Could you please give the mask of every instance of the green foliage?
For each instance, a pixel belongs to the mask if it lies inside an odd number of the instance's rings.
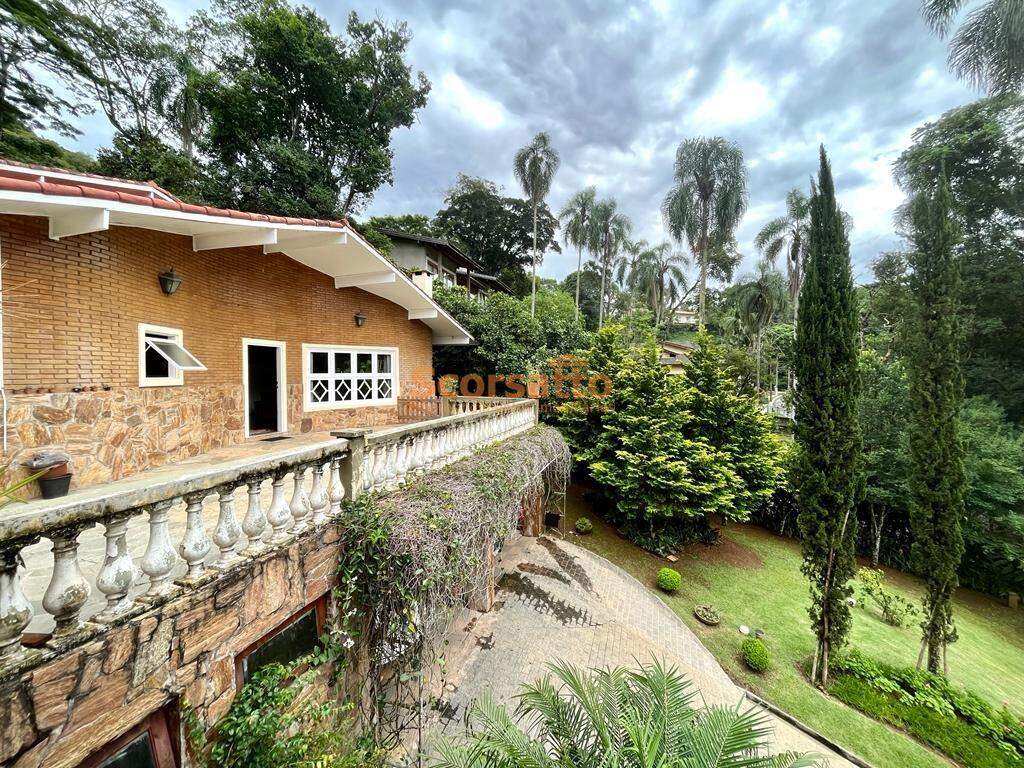
[[[590,335],[583,326],[577,313],[572,295],[559,289],[539,288],[536,297],[536,319],[540,325],[544,337],[543,344],[544,348],[541,354],[547,357],[572,353],[582,353],[589,346]]]
[[[299,673],[304,661],[290,668],[275,663],[262,669],[240,690],[227,713],[216,725],[213,743],[207,751],[204,735],[192,709],[186,707],[183,719],[188,730],[192,761],[207,768],[291,768],[296,765],[320,768],[359,768],[382,765],[382,757],[357,745],[351,735],[352,725],[347,715],[348,708],[329,702],[318,701],[303,695],[317,673],[315,668]]]
[[[561,289],[568,294],[575,296],[577,274],[580,279],[580,311],[584,319],[585,328],[592,331],[598,328],[601,284],[601,274],[592,264],[587,264],[578,272],[572,272],[561,282]]]
[[[1024,333],[1024,263],[1020,258],[1024,240],[1024,95],[983,99],[955,109],[916,130],[912,146],[903,153],[896,164],[897,179],[908,192],[934,189],[941,174],[946,174],[951,192],[951,214],[963,234],[956,249],[962,272],[962,307],[963,325],[971,354],[962,362],[968,395],[987,395],[997,400],[1016,423],[1024,420]]]
[[[669,593],[677,592],[681,586],[682,582],[680,573],[672,568],[664,567],[659,570],[657,577],[657,586],[662,590]]]
[[[838,675],[830,689],[831,693],[846,703],[874,717],[904,730],[948,755],[961,764],[975,766],[993,766],[1018,765],[1024,763],[1024,726],[1019,718],[1005,709],[997,711],[969,690],[953,687],[944,676],[906,667],[897,667],[877,662],[854,649],[836,660],[835,669]]]
[[[533,245],[533,209],[527,200],[504,196],[492,181],[461,175],[445,197],[445,207],[436,214],[434,221],[436,228],[462,245],[482,266],[485,272],[498,276],[511,284],[521,296],[530,291],[530,284],[525,275],[525,267],[529,264]],[[544,203],[538,206],[538,248],[541,253],[561,250],[556,239],[557,221]]]
[[[796,437],[800,450],[793,475],[800,510],[798,519],[804,558],[803,571],[810,581],[811,603],[809,610],[813,630],[817,638],[815,682],[827,683],[829,653],[841,647],[850,628],[849,583],[855,572],[856,516],[853,509],[857,482],[859,439],[856,408],[858,389],[856,336],[857,322],[846,228],[836,201],[831,169],[822,147],[818,183],[811,200],[811,219],[805,277],[800,299],[795,350],[795,371],[798,387],[795,401]]]
[[[151,134],[133,130],[127,134],[115,134],[111,148],[101,148],[97,153],[96,170],[103,174],[121,178],[153,181],[165,189],[172,190],[175,195],[189,201],[202,201],[204,194],[204,172],[199,163],[182,152],[167,145]]]
[[[575,526],[575,530],[578,534],[585,535],[590,534],[593,530],[593,524],[588,517],[581,517],[576,520]]]
[[[391,132],[412,125],[417,110],[424,106],[430,85],[423,74],[414,75],[404,60],[411,37],[405,24],[389,24],[379,19],[363,23],[354,12],[349,15],[345,38],[334,35],[327,22],[308,7],[292,7],[282,0],[263,0],[226,20],[221,36],[227,52],[202,90],[202,102],[209,114],[208,147],[216,163],[212,173],[213,195],[219,204],[259,212],[327,218],[341,216],[360,206],[376,188],[392,180]]]
[[[917,609],[911,602],[900,595],[887,589],[884,585],[884,573],[881,569],[860,568],[857,573],[857,580],[861,593],[861,603],[866,598],[871,599],[878,607],[886,623],[896,627],[903,627],[909,617],[918,615]]]
[[[1000,596],[1011,591],[1024,594],[1024,435],[1019,428],[1009,423],[1001,407],[990,399],[977,397],[968,399],[961,410],[960,433],[964,448],[964,466],[967,485],[963,523],[965,552],[960,571],[961,582]]]
[[[820,765],[816,759],[790,754],[768,756],[766,749],[765,718],[752,710],[723,707],[694,708],[695,690],[677,671],[655,664],[632,670],[622,668],[584,671],[563,663],[552,666],[550,676],[524,687],[516,714],[527,730],[520,727],[506,708],[487,697],[473,703],[467,716],[469,734],[458,741],[444,740],[432,768],[520,768],[527,765],[537,768],[597,768],[607,766],[686,766],[690,768],[710,768],[742,765],[751,768],[793,768]]]
[[[746,666],[751,670],[758,673],[763,673],[770,667],[770,660],[767,647],[761,639],[753,637],[746,637],[741,644],[741,656]]]
[[[963,398],[963,381],[960,369],[961,328],[958,315],[960,296],[960,273],[953,249],[958,231],[949,216],[949,188],[941,177],[935,192],[919,192],[910,205],[915,248],[908,261],[912,270],[910,283],[915,305],[911,318],[908,363],[911,420],[909,433],[911,466],[910,487],[913,500],[909,521],[915,538],[910,555],[917,570],[926,580],[925,614],[922,628],[927,649],[929,671],[936,672],[944,661],[945,646],[956,639],[952,613],[952,596],[957,584],[957,572],[964,549],[961,527],[964,505],[965,482],[962,447],[958,432],[959,409]]]

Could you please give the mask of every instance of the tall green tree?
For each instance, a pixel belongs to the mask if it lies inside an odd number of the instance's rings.
[[[741,283],[736,297],[739,320],[751,343],[756,361],[756,389],[761,391],[761,368],[763,348],[763,336],[765,331],[773,321],[782,317],[786,302],[786,291],[781,273],[773,269],[767,262],[760,262],[756,274],[750,279]]]
[[[663,201],[662,210],[666,225],[673,239],[687,242],[699,266],[698,289],[698,321],[703,325],[706,319],[707,281],[711,271],[731,271],[735,253],[729,246],[747,205],[747,174],[741,148],[720,137],[701,138],[683,140],[676,153],[673,185]]]
[[[908,360],[911,414],[910,439],[912,505],[910,519],[913,533],[912,558],[926,585],[921,655],[926,653],[928,670],[934,672],[945,666],[945,649],[956,638],[951,599],[958,583],[957,572],[964,549],[961,523],[964,507],[965,478],[963,464],[963,449],[957,429],[964,388],[960,365],[961,328],[959,319],[960,271],[954,252],[957,230],[950,216],[950,192],[942,177],[932,192],[919,192],[911,203],[914,249],[909,255],[911,292],[914,302]]]
[[[497,185],[488,180],[460,174],[445,196],[445,207],[437,212],[433,224],[437,231],[455,240],[491,274],[501,277],[519,295],[525,295],[529,288],[525,270],[530,262],[532,243],[532,207],[529,201],[504,195]],[[560,248],[556,239],[557,222],[546,205],[542,204],[538,210],[537,224],[538,248],[542,251],[552,250],[558,252]]]
[[[947,177],[951,193],[951,213],[962,234],[955,250],[961,265],[964,333],[971,353],[962,360],[968,396],[983,395],[995,398],[1018,424],[1024,422],[1024,328],[1024,239],[1024,95],[983,99],[955,109],[915,131],[912,144],[896,162],[896,178],[908,194],[934,189],[941,174]]]
[[[925,18],[934,31],[943,38],[949,37],[961,12],[970,9],[968,14],[952,36],[950,44],[949,63],[954,73],[974,86],[991,94],[1019,92],[1024,88],[1024,11],[1019,0],[923,0],[922,8]]]
[[[421,74],[414,75],[405,60],[411,37],[406,26],[376,19],[367,23],[350,13],[345,36],[336,35],[325,20],[307,6],[293,7],[283,0],[260,0],[246,5],[220,29],[220,47],[227,50],[203,92],[203,103],[209,113],[208,150],[213,159],[212,188],[217,204],[249,210],[325,218],[343,216],[356,209],[376,188],[392,179],[391,135],[397,128],[411,126],[417,111],[425,105],[430,82]]]
[[[80,52],[82,41],[93,32],[93,25],[57,0],[1,0],[0,5],[0,144],[5,143],[13,132],[50,129],[67,136],[76,136],[79,132],[72,119],[93,112],[92,106],[79,97],[83,88],[95,79],[96,75]],[[67,87],[71,93],[65,95],[52,87],[53,79]],[[43,72],[47,77],[38,77]]]
[[[837,202],[830,164],[822,147],[817,185],[812,194],[807,264],[801,297],[795,351],[796,396],[795,401],[795,437],[800,450],[793,475],[797,488],[804,573],[810,581],[811,604],[808,610],[816,640],[811,681],[827,687],[830,655],[844,644],[850,625],[850,610],[846,599],[853,593],[849,583],[855,572],[856,515],[855,511],[859,442],[856,406],[858,390],[857,349],[857,316],[847,237]]]
[[[688,265],[688,260],[684,254],[674,251],[669,243],[662,243],[648,247],[645,241],[640,241],[641,246],[633,258],[621,263],[618,278],[630,290],[644,297],[653,315],[655,328],[659,328],[670,318],[673,311],[689,296],[692,289],[687,287],[685,269]]]
[[[565,244],[575,246],[578,252],[578,260],[576,274],[575,304],[579,313],[580,299],[580,291],[583,249],[589,245],[589,234],[591,214],[596,200],[596,188],[591,186],[577,192],[569,199],[559,212],[559,218]]]
[[[531,142],[516,153],[513,164],[513,171],[531,205],[533,213],[533,251],[531,285],[531,316],[535,314],[536,296],[536,270],[539,257],[538,248],[538,210],[550,190],[552,181],[560,163],[559,154],[551,144],[550,138],[546,132],[538,132]]]
[[[617,203],[613,198],[599,200],[594,205],[591,218],[590,241],[590,250],[598,255],[601,280],[598,326],[599,330],[604,324],[606,312],[609,276],[611,265],[621,249],[627,244],[632,227],[632,223],[628,216],[618,210]]]

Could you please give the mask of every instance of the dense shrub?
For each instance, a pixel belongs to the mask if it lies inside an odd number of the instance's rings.
[[[586,517],[580,517],[575,524],[575,529],[578,534],[586,535],[592,532],[593,528],[592,522]]]
[[[762,673],[768,669],[770,661],[767,647],[761,639],[753,637],[748,637],[741,643],[741,655],[744,662],[748,668],[757,673]]]
[[[1024,728],[1019,717],[1006,710],[996,710],[974,693],[953,686],[944,676],[906,667],[896,667],[875,661],[855,649],[835,660],[833,670],[838,674],[829,690],[844,702],[878,719],[903,729],[963,764],[982,768],[1024,764]]]
[[[674,593],[681,587],[681,575],[675,570],[671,568],[665,567],[658,572],[657,579],[657,586],[665,592]]]

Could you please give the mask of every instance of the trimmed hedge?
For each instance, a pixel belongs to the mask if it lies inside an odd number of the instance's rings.
[[[665,567],[658,572],[657,581],[657,586],[665,592],[674,593],[681,587],[681,575],[675,570],[671,568]]]
[[[592,522],[586,517],[579,517],[575,523],[575,529],[578,534],[582,535],[586,535],[592,532],[593,528]]]
[[[753,671],[758,673],[762,673],[767,670],[770,664],[768,649],[761,639],[752,637],[745,638],[741,645],[741,655],[746,666]]]

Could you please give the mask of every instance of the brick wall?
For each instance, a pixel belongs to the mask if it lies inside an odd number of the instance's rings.
[[[200,721],[209,727],[227,711],[236,693],[235,656],[279,626],[282,622],[329,591],[334,582],[339,548],[337,528],[329,524],[259,558],[244,562],[204,586],[151,609],[101,633],[97,638],[63,652],[48,651],[49,659],[26,663],[21,673],[0,672],[0,764],[14,768],[71,768],[105,745],[121,736],[146,716],[168,704],[176,708],[186,701],[195,708]]]
[[[358,409],[304,412],[302,405],[302,343],[399,347],[400,394],[418,396],[431,371],[431,331],[423,322],[407,320],[407,310],[359,289],[335,289],[331,278],[279,254],[265,254],[257,247],[192,252],[190,237],[123,227],[51,242],[44,217],[0,216],[0,247],[5,265],[3,275],[5,383],[9,397],[9,453],[18,461],[41,447],[66,448],[73,454],[76,486],[108,480],[243,440],[242,337],[285,341],[289,430],[299,432],[394,421],[394,409]],[[138,384],[138,323],[181,328],[186,347],[205,364],[207,371],[185,373],[183,387],[140,388]],[[156,275],[172,267],[183,277],[182,287],[172,296],[162,294]],[[368,318],[363,328],[356,327],[352,316],[361,310]]]

